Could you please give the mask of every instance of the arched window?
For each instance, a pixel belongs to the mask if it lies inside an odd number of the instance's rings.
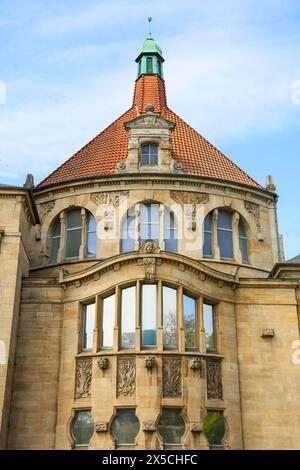
[[[152,57],[147,57],[146,64],[146,73],[148,74],[152,74],[153,72],[153,61]]]
[[[153,166],[158,165],[158,144],[154,143],[146,143],[141,146],[141,155],[140,159],[141,165],[149,166]]]
[[[154,240],[158,246],[167,251],[173,252],[177,252],[177,237],[178,239],[177,228],[174,213],[165,206],[155,203],[151,203],[147,204],[139,204],[129,209],[122,223],[121,230],[121,253],[135,251],[135,241],[137,241],[140,247],[145,240]],[[163,239],[161,239],[161,228],[163,224]]]
[[[85,210],[80,208],[73,208],[75,209],[63,211],[54,223],[51,235],[51,254],[50,259],[52,264],[58,262],[58,255],[60,249],[63,254],[62,258],[68,260],[73,260],[81,258],[85,256],[96,256],[96,222],[92,214]],[[64,226],[64,236],[62,238],[62,227]],[[63,240],[65,246],[60,246]],[[86,234],[84,238],[83,240],[83,234]],[[65,224],[61,224],[63,220]]]
[[[248,263],[248,259],[247,240],[246,233],[244,225],[242,221],[240,221],[239,224],[238,229],[239,243],[239,247],[241,254],[243,263]]]
[[[211,212],[205,217],[204,221],[204,225],[203,244],[203,256],[206,257],[212,257],[213,253],[212,248],[212,212]]]
[[[220,253],[221,259],[234,259],[233,252],[233,244],[232,217],[232,213],[222,210],[218,210],[218,220],[217,224],[218,236],[218,242]]]

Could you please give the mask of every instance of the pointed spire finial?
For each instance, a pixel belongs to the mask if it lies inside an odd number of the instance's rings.
[[[149,26],[149,30],[148,37],[151,38],[152,37],[151,32],[151,27],[152,17],[148,17]]]

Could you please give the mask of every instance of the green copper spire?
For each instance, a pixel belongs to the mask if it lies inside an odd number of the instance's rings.
[[[161,49],[152,36],[151,31],[151,24],[152,18],[150,17],[148,18],[149,26],[149,31],[148,36],[139,49],[138,49],[136,61],[138,66],[137,71],[137,78],[144,74],[149,75],[159,75],[163,80],[163,69],[162,65],[164,61]]]

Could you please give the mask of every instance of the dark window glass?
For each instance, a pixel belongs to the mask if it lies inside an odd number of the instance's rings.
[[[102,349],[112,349],[113,345],[114,332],[115,314],[115,294],[110,296],[103,299],[102,308]]]
[[[214,306],[213,306],[209,304],[203,303],[203,317],[205,333],[206,341],[206,351],[208,352],[212,352],[216,351],[216,342],[215,325],[214,310]]]
[[[152,57],[147,57],[146,62],[147,66],[146,64],[146,73],[148,74],[152,74],[153,72],[153,61]]]
[[[134,251],[135,231],[135,208],[133,207],[128,210],[127,215],[123,221],[122,225],[121,234],[121,251],[122,253],[127,252]]]
[[[94,423],[90,411],[84,411],[76,411],[75,416],[72,422],[71,431],[72,436],[74,440],[75,446],[88,446],[91,438],[94,432]]]
[[[140,244],[142,244],[145,240],[149,239],[154,240],[159,245],[160,233],[160,221],[159,204],[154,204],[144,205],[140,204]]]
[[[119,409],[113,421],[112,426],[112,432],[116,440],[117,445],[135,445],[135,439],[139,431],[140,425],[134,409]]]
[[[205,217],[204,222],[203,243],[203,256],[206,257],[211,257],[212,255],[212,212]]]
[[[53,228],[51,240],[51,260],[52,264],[57,262],[57,257],[60,244],[61,232],[61,224],[60,219],[58,219],[55,224]]]
[[[243,263],[248,263],[248,259],[247,242],[246,232],[244,226],[244,225],[240,220],[238,228],[239,238],[239,247],[241,252],[242,258]]]
[[[91,350],[93,345],[93,335],[95,316],[95,303],[93,303],[88,305],[84,305],[83,318],[83,350]]]
[[[180,446],[182,437],[185,431],[185,423],[181,415],[181,410],[173,408],[164,408],[158,422],[158,431],[162,438],[165,446]]]
[[[142,347],[152,346],[156,346],[156,338],[157,316],[157,286],[154,284],[143,284],[142,287],[142,312],[141,316],[142,336]]]
[[[151,166],[158,165],[158,145],[155,143],[146,143],[141,146],[141,165],[146,165]]]
[[[219,210],[218,215],[218,243],[220,251],[220,257],[224,259],[233,259],[233,249],[232,226],[232,214],[228,212]]]
[[[177,290],[169,287],[163,286],[163,343],[165,349],[177,349],[178,345],[177,317]]]
[[[95,256],[96,254],[96,243],[97,239],[96,232],[96,222],[94,217],[92,214],[88,213],[87,220],[87,255],[90,256]]]
[[[161,68],[161,63],[158,59],[157,65],[158,63],[158,73],[160,76],[162,71]]]
[[[121,348],[134,348],[135,344],[135,336],[136,314],[136,290],[135,286],[124,289],[122,289],[121,294]]]
[[[79,251],[81,243],[82,231],[82,227],[81,210],[79,209],[67,213],[67,218],[66,241],[66,258],[79,258]]]
[[[206,418],[203,424],[203,430],[206,437],[210,446],[222,446],[222,441],[224,437],[225,433],[225,426],[223,414],[221,411],[215,411],[209,410],[207,414]]]
[[[185,344],[185,349],[194,349],[198,347],[197,340],[197,314],[196,307],[197,303],[195,299],[185,294],[183,296],[183,310],[184,322]]]
[[[164,214],[164,234],[165,250],[171,252],[177,252],[177,230],[176,226],[174,213],[165,207]]]
[[[138,64],[138,77],[141,73],[141,59]]]

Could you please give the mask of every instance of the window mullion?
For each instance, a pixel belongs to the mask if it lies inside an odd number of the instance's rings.
[[[134,250],[137,251],[138,251],[139,247],[140,231],[140,206],[141,205],[137,204],[135,206],[135,229],[134,246]]]
[[[165,220],[165,208],[164,204],[160,204],[159,215],[160,230],[159,231],[160,235],[159,244],[161,250],[165,250],[164,230]]]
[[[185,351],[185,335],[184,328],[183,307],[183,288],[184,287],[180,286],[177,292],[177,308],[178,328],[178,349],[181,353]]]
[[[81,208],[81,219],[82,223],[81,232],[81,242],[79,250],[79,258],[80,260],[84,259],[86,253],[86,249],[87,229],[87,224],[86,210],[83,208]]]
[[[136,284],[136,310],[135,308],[136,316],[135,343],[135,347],[136,351],[140,351],[141,349],[141,298],[141,282],[139,279]]]
[[[62,211],[60,214],[61,234],[60,239],[60,243],[57,258],[57,262],[59,262],[63,261],[65,254],[66,231],[66,218],[65,211]]]
[[[239,263],[243,262],[242,261],[242,257],[241,252],[239,246],[239,236],[238,229],[240,217],[238,212],[234,212],[232,216],[232,228],[233,248],[233,256],[235,261]]]
[[[99,345],[99,330],[100,332],[99,325],[100,327],[99,319],[100,321],[99,317],[100,311],[99,313],[100,308],[99,308],[101,303],[99,297],[100,296],[96,296],[95,305],[94,328],[93,333],[93,344],[92,349],[93,353],[96,353],[98,351]]]
[[[212,218],[212,222],[213,242],[213,258],[217,260],[220,260],[220,251],[218,243],[218,209],[214,209]]]
[[[121,290],[119,286],[116,286],[115,295],[115,316],[114,335],[114,339],[113,350],[115,351],[119,351],[121,347],[120,343],[121,341],[120,335],[121,327]]]
[[[159,351],[163,351],[163,322],[162,301],[162,281],[159,281],[157,287],[157,304],[158,302],[157,309],[157,350]]]

